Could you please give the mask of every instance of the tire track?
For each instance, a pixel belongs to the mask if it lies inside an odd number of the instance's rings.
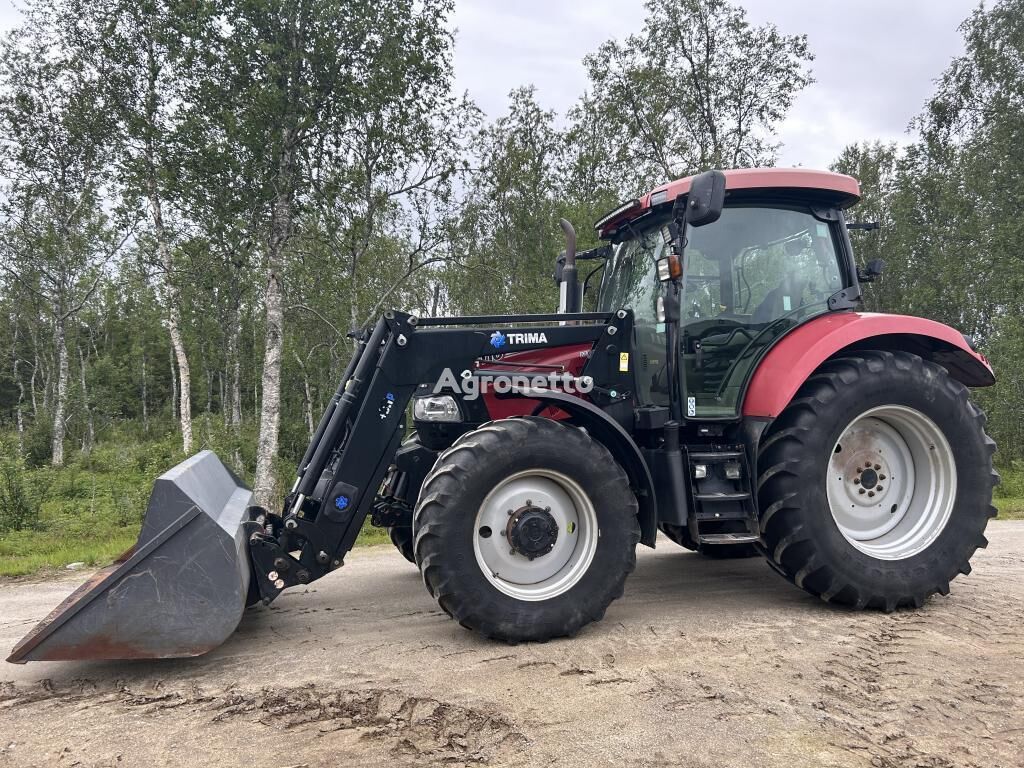
[[[923,609],[886,615],[852,617],[846,629],[854,639],[834,652],[819,668],[821,699],[813,705],[823,713],[827,723],[847,737],[839,745],[863,755],[865,750],[875,768],[902,768],[970,766],[980,768],[1019,766],[1024,749],[1024,731],[1020,729],[1019,713],[1024,705],[1020,656],[1024,623],[1024,604],[979,581],[961,585],[956,598],[934,599]],[[953,743],[949,738],[951,728],[957,733]]]

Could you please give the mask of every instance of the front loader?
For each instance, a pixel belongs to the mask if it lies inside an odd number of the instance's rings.
[[[365,331],[302,460],[282,510],[259,509],[245,486],[208,451],[191,458],[157,480],[137,546],[81,587],[15,647],[9,661],[195,656],[216,647],[234,631],[246,606],[269,603],[288,587],[310,583],[341,567],[368,515],[419,568],[426,586],[449,616],[489,637],[514,642],[568,636],[602,617],[634,567],[637,541],[653,548],[659,530],[677,544],[710,556],[763,555],[780,575],[822,600],[863,608],[918,606],[969,567],[991,515],[993,445],[966,388],[994,383],[990,365],[959,332],[930,320],[859,312],[863,285],[877,278],[881,264],[856,267],[843,211],[860,195],[856,180],[842,175],[800,170],[754,169],[707,173],[667,184],[607,215],[596,227],[607,245],[576,255],[574,232],[566,222],[567,249],[557,268],[561,311],[548,315],[423,318],[391,311]],[[603,269],[594,312],[583,312],[578,270],[588,259]],[[410,402],[413,431],[405,429]]]

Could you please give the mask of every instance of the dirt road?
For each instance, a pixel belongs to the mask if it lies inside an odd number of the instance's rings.
[[[933,598],[921,611],[884,615],[831,608],[782,581],[760,559],[715,562],[664,543],[654,553],[642,549],[637,570],[604,621],[571,640],[514,647],[481,640],[448,620],[427,595],[414,568],[388,547],[356,551],[342,570],[303,592],[286,593],[269,608],[248,612],[237,634],[218,651],[200,659],[154,663],[53,663],[0,667],[0,766],[361,766],[443,764],[595,766],[740,766],[1007,767],[1024,765],[1024,522],[994,522],[989,530],[992,545],[976,557],[974,574],[956,581],[950,598]],[[0,586],[0,646],[5,651],[82,578],[78,574],[58,581]]]

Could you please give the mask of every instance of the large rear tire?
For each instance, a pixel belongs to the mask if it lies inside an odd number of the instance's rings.
[[[984,432],[985,416],[969,399],[967,389],[939,366],[904,352],[863,351],[829,362],[808,379],[765,436],[760,450],[758,492],[762,546],[772,565],[791,582],[826,601],[889,611],[901,606],[920,606],[932,593],[948,594],[951,579],[969,573],[972,554],[987,543],[983,533],[988,520],[997,513],[991,502],[992,488],[999,480],[991,465],[995,444]]]
[[[625,473],[606,448],[582,430],[543,418],[527,417],[493,421],[463,436],[441,455],[424,482],[415,513],[415,553],[425,584],[443,610],[464,626],[489,637],[511,642],[536,641],[572,635],[588,623],[600,620],[611,602],[622,595],[626,577],[635,568],[635,548],[639,538],[636,501]]]
[[[405,559],[415,564],[414,545],[414,538],[411,526],[393,526],[388,528],[389,537],[392,543]]]

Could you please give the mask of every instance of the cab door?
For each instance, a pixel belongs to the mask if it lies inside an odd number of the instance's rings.
[[[828,298],[843,287],[837,225],[816,216],[809,206],[739,204],[726,207],[716,223],[690,230],[685,256],[681,325],[683,408],[685,416],[692,419],[737,419],[740,397],[757,361],[772,343],[800,323],[828,310]]]

